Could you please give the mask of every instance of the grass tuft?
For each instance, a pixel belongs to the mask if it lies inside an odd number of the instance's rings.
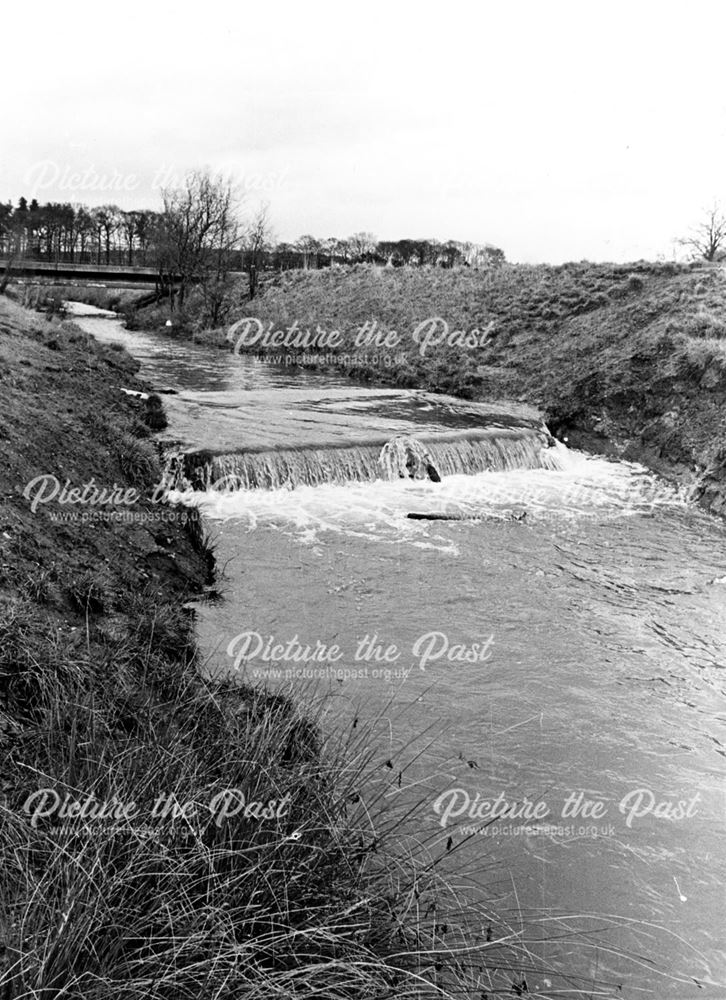
[[[162,400],[158,394],[151,393],[145,402],[145,407],[143,417],[145,424],[153,431],[157,431],[164,430],[168,424],[166,416],[164,412]]]
[[[0,845],[0,921],[4,942],[0,963],[3,1000],[61,997],[135,1000],[292,997],[359,998],[425,998],[475,995],[473,990],[505,990],[531,973],[532,957],[503,924],[477,942],[489,915],[466,910],[461,886],[447,883],[438,866],[447,848],[415,839],[385,806],[400,763],[392,759],[383,770],[369,731],[356,724],[324,738],[320,704],[294,705],[287,697],[228,682],[205,680],[196,672],[188,621],[144,595],[126,611],[139,622],[136,635],[111,649],[104,668],[91,666],[77,649],[58,650],[58,660],[36,664],[36,689],[33,711],[3,749],[3,773],[14,775],[3,788]],[[47,803],[86,802],[86,815],[73,818],[48,810],[31,825],[32,795],[43,789]],[[103,818],[91,812],[115,801],[117,814]]]
[[[160,474],[160,468],[157,453],[151,444],[129,433],[121,436],[118,448],[118,455],[119,465],[128,483],[135,487],[142,487],[153,481],[157,481]]]

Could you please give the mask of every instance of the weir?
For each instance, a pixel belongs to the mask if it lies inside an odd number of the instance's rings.
[[[327,445],[268,449],[252,449],[231,453],[214,454],[209,449],[178,453],[170,459],[168,482],[172,488],[202,490],[268,490],[393,479],[403,474],[382,452],[389,439],[380,439],[351,444],[332,443]],[[415,439],[424,444],[440,476],[524,469],[562,469],[562,451],[544,427],[491,427],[418,434]]]

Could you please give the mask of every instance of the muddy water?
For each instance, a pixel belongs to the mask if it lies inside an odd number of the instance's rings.
[[[624,997],[726,997],[724,930],[726,870],[726,699],[724,695],[726,576],[725,528],[637,467],[563,451],[556,467],[448,475],[438,484],[425,481],[362,482],[193,494],[215,528],[226,590],[224,601],[201,608],[199,629],[210,667],[326,697],[330,722],[355,714],[379,728],[382,756],[410,762],[401,782],[400,799],[419,803],[414,817],[422,836],[469,838],[460,855],[494,911],[548,941],[536,945],[537,955],[558,961],[588,979],[622,983]],[[322,411],[378,429],[387,421],[415,430],[419,397],[368,394],[336,379],[270,369],[229,355],[213,355],[122,331],[106,320],[106,336],[124,337],[154,383],[178,390],[169,437],[189,441],[234,439],[242,426],[247,444],[264,444],[263,402],[245,404],[244,394],[256,391],[274,400],[274,434],[324,440],[315,422]],[[530,811],[486,826],[486,801],[502,808],[518,803]],[[582,935],[565,947],[547,929],[564,916]],[[448,422],[443,409],[425,417],[434,430]],[[413,520],[406,515],[443,513],[457,520]],[[534,975],[529,984],[546,989],[545,977]],[[100,320],[83,320],[97,333]],[[273,663],[265,649],[279,646]]]

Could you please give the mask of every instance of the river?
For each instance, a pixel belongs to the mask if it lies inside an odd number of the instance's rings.
[[[141,376],[162,390],[171,424],[163,436],[170,450],[197,456],[180,460],[195,487],[183,500],[200,505],[216,537],[224,600],[199,604],[198,632],[209,671],[230,672],[322,700],[330,726],[355,714],[380,737],[382,757],[408,761],[400,797],[417,794],[415,819],[422,837],[469,838],[458,856],[478,877],[479,889],[510,924],[541,929],[535,951],[585,977],[619,983],[625,997],[726,997],[725,897],[726,875],[725,526],[638,466],[544,445],[533,412],[521,405],[465,404],[420,393],[362,387],[328,374],[275,368],[250,358],[124,330],[115,319],[84,315],[77,321],[100,339],[122,341],[142,363]],[[424,439],[443,480],[382,479],[374,470],[380,444],[398,433]],[[565,947],[547,929],[557,920],[580,931]],[[497,803],[515,813],[484,826]],[[452,520],[411,519],[410,513],[445,515]],[[230,489],[205,488],[221,478]]]

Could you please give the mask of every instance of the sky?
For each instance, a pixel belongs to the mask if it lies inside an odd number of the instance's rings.
[[[41,0],[30,8],[15,4],[2,15],[4,98],[0,127],[0,201],[28,198],[158,209],[161,186],[177,186],[190,169],[207,167],[235,178],[248,214],[267,201],[276,238],[345,236],[364,230],[382,239],[435,238],[495,244],[513,261],[626,260],[674,256],[674,238],[688,233],[714,202],[726,203],[726,89],[722,75],[726,5],[715,2],[530,2],[367,0],[362,4],[310,0],[272,3],[127,0],[121,5]]]

